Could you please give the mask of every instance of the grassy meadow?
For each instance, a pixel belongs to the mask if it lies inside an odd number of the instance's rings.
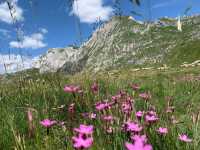
[[[77,149],[106,150],[115,150],[132,149],[127,145],[132,143],[133,148],[134,140],[133,136],[138,135],[145,135],[148,140],[142,143],[149,146],[149,149],[144,147],[137,150],[200,150],[200,127],[199,123],[200,103],[200,67],[193,67],[191,68],[173,68],[165,70],[149,70],[135,71],[127,70],[104,72],[94,74],[82,73],[71,76],[57,73],[45,74],[41,75],[36,72],[19,73],[16,75],[10,75],[0,82],[0,149],[5,150],[15,149],[20,150],[73,150],[76,144]],[[78,147],[74,137],[79,137],[76,130],[81,124],[86,125],[93,125],[92,133],[83,133],[83,140],[90,139],[88,146],[82,146]],[[55,120],[52,126],[46,127],[40,123],[45,119]],[[77,86],[79,90],[72,92],[64,90],[65,87],[71,85]],[[158,131],[159,127],[168,128],[166,133]],[[135,112],[139,111],[143,112],[139,119]],[[147,120],[147,115],[157,118],[154,120]],[[179,139],[182,134],[188,135],[186,139]],[[129,123],[136,124],[136,128],[130,128]]]

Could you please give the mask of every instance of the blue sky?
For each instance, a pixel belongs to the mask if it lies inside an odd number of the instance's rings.
[[[16,55],[21,54],[27,57],[33,58],[46,52],[46,49],[58,47],[65,47],[72,44],[78,44],[82,41],[86,41],[91,34],[93,30],[95,22],[100,17],[104,21],[108,20],[113,15],[114,9],[113,0],[78,0],[70,10],[66,0],[10,0],[16,10],[14,15],[17,20],[17,24],[13,24],[6,3],[0,0],[0,61],[0,73],[2,64],[9,59],[8,54]],[[141,7],[134,6],[127,0],[121,0],[120,7],[122,10],[124,15],[130,15],[130,12],[133,10],[142,14],[143,18],[136,16],[136,18],[141,20],[146,19],[150,19],[154,20],[164,16],[175,17],[179,15],[183,15],[185,10],[190,7],[187,15],[198,14],[200,13],[200,0],[151,0],[149,3],[148,0],[142,0]],[[17,42],[16,27],[21,29],[23,34],[20,34],[22,38],[21,42]],[[151,15],[148,14],[150,10]],[[3,61],[1,56],[5,59]]]

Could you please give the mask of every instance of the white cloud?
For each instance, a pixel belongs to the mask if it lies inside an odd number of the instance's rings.
[[[46,28],[40,28],[39,31],[40,29],[41,33],[45,34],[49,32],[48,31]]]
[[[15,48],[28,48],[35,49],[42,48],[47,46],[47,44],[43,42],[44,38],[44,34],[48,32],[46,29],[42,29],[44,30],[40,32],[42,33],[35,33],[29,36],[24,36],[22,41],[12,41],[9,43],[10,47]]]
[[[10,54],[11,55],[5,54],[0,54],[0,74],[6,73],[10,73],[20,71],[25,69],[29,69],[30,68],[35,67],[35,63],[38,61],[39,57],[39,56],[31,58],[32,57],[23,56],[21,57],[20,55]]]
[[[79,17],[81,22],[89,23],[93,23],[98,19],[102,19],[100,20],[104,21],[108,20],[111,15],[113,14],[113,10],[112,7],[107,6],[103,6],[103,0],[75,0],[73,6],[72,14],[74,14]]]
[[[10,24],[14,21],[13,20],[10,14],[10,11],[6,2],[2,2],[4,3],[0,3],[0,21]],[[23,9],[18,6],[17,4],[18,0],[10,0],[12,5],[14,9],[12,11],[14,18],[18,21],[22,21],[24,20],[23,13]]]

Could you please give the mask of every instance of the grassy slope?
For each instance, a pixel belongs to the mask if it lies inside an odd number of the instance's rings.
[[[95,141],[92,149],[99,149],[99,147],[106,150],[111,149],[123,149],[124,143],[127,139],[127,135],[120,132],[108,135],[102,130],[102,122],[98,121],[93,121],[83,118],[80,113],[94,111],[94,103],[101,100],[110,99],[111,95],[115,95],[121,88],[126,91],[132,96],[132,91],[129,85],[134,82],[140,84],[141,88],[140,92],[146,91],[150,91],[153,97],[150,102],[156,109],[160,116],[160,120],[158,124],[153,127],[148,133],[150,142],[154,147],[155,150],[173,150],[178,149],[182,150],[186,149],[190,149],[198,150],[200,143],[199,139],[200,135],[198,121],[196,122],[191,118],[194,117],[198,114],[200,106],[199,100],[200,94],[200,87],[199,72],[200,68],[179,69],[172,69],[164,71],[150,70],[135,72],[129,70],[125,70],[100,73],[94,76],[87,74],[80,74],[73,77],[60,74],[52,74],[40,75],[35,73],[25,79],[19,76],[11,77],[7,83],[0,84],[0,93],[1,97],[0,102],[1,109],[0,118],[1,125],[0,130],[0,149],[10,149],[14,147],[28,149],[72,149],[71,145],[72,127],[78,127],[80,123],[94,124],[95,128],[94,141]],[[47,117],[66,122],[66,130],[58,126],[53,127],[48,138],[46,135],[46,130],[39,125],[39,121]],[[174,116],[181,122],[176,125],[172,125],[166,117],[164,112],[166,105],[166,96],[172,96],[172,103],[175,107],[175,111]],[[35,109],[34,116],[34,123],[36,127],[36,134],[34,138],[28,138],[26,115],[27,107],[31,107]],[[80,84],[84,91],[84,96],[75,98],[71,95],[63,92],[64,85],[71,83]],[[72,119],[66,109],[61,110],[56,110],[52,109],[64,104],[68,107],[71,102],[76,102],[76,112]],[[178,133],[186,133],[193,138],[193,144],[181,144],[177,139]],[[170,134],[162,139],[153,131],[159,126],[165,126],[170,128]],[[95,79],[100,84],[100,92],[98,96],[94,96],[90,91],[90,86]],[[136,110],[143,109],[145,105],[136,95],[135,98],[136,103],[135,106]],[[113,112],[113,116],[120,117],[122,115],[117,112]],[[22,138],[25,141],[17,139],[17,136]]]
[[[159,62],[155,64],[151,63],[148,62],[140,66],[150,66],[159,65],[165,63],[168,65],[172,66],[176,66],[176,67],[186,61],[186,62],[190,63],[200,59],[200,41],[197,35],[194,39],[194,35],[198,33],[199,31],[199,23],[193,24],[184,24],[183,27],[183,31],[181,32],[178,31],[176,26],[155,26],[151,27],[149,31],[144,32],[148,28],[143,25],[141,25],[131,20],[128,20],[127,17],[123,17],[119,20],[120,22],[120,27],[123,34],[121,35],[119,39],[116,39],[116,43],[117,43],[121,42],[122,44],[126,43],[133,43],[134,40],[136,43],[140,43],[143,41],[147,42],[152,41],[152,43],[150,43],[144,46],[141,46],[138,53],[134,56],[127,54],[127,56],[123,58],[118,60],[120,65],[121,63],[123,67],[125,63],[127,66],[127,61],[133,59],[141,59],[145,57],[149,58],[154,57],[158,55],[162,55],[164,56],[160,63]],[[145,33],[143,34],[135,33],[132,31],[134,28],[139,29],[143,32]],[[175,24],[176,24],[176,20],[169,20],[167,21],[171,21]],[[166,51],[166,49],[170,47],[171,46],[173,47]],[[130,66],[134,66],[136,65],[132,65]],[[165,17],[164,20],[166,20]]]
[[[165,59],[166,59],[166,63],[172,65],[179,65],[183,63],[184,62],[192,63],[193,62],[200,59],[200,40],[194,40],[196,41],[192,41],[186,44],[187,43],[183,43],[175,47],[168,55]]]

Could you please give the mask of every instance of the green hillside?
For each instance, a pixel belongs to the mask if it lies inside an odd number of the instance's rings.
[[[200,40],[195,40],[197,41],[183,42],[181,43],[173,49],[171,51],[166,57],[165,59],[166,63],[172,65],[172,66],[175,65],[179,65],[183,63],[184,62],[192,63],[193,62],[197,60],[200,60]]]

